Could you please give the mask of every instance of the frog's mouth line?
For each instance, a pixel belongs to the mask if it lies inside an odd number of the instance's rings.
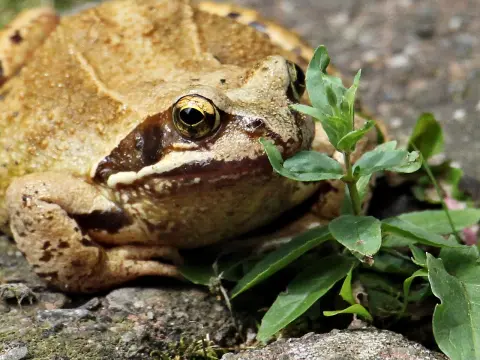
[[[141,181],[143,182],[154,178],[159,179],[183,181],[191,181],[197,179],[199,182],[204,179],[211,181],[224,178],[237,178],[248,175],[269,174],[274,173],[266,154],[259,155],[255,158],[245,158],[241,160],[228,161],[215,159],[213,153],[209,152],[200,152],[189,151],[183,152],[170,153],[171,159],[144,168],[137,172],[132,171],[115,173],[110,176],[107,181],[107,185],[113,188],[119,186],[128,186]]]

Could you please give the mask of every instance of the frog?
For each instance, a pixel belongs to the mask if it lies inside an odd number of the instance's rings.
[[[11,236],[35,272],[51,286],[66,292],[89,293],[107,290],[144,276],[183,278],[180,269],[184,261],[181,251],[230,242],[273,222],[286,212],[314,197],[307,216],[316,224],[339,216],[345,189],[340,181],[298,182],[281,176],[273,171],[260,139],[272,141],[285,159],[303,150],[321,151],[341,162],[343,157],[330,144],[321,124],[291,108],[290,104],[309,101],[305,91],[305,71],[314,50],[297,35],[253,11],[229,4],[183,0],[111,0],[60,18],[51,8],[30,9],[19,15],[0,34],[0,230]],[[372,130],[356,147],[354,159],[375,145],[377,137]]]

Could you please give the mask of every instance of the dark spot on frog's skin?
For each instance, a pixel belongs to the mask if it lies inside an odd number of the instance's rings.
[[[83,261],[76,259],[74,260],[72,260],[71,265],[74,267],[82,267],[84,265]]]
[[[74,232],[79,232],[80,231],[78,227],[74,227]]]
[[[6,77],[4,76],[4,72],[2,64],[2,62],[0,59],[0,86],[2,86],[6,81]],[[5,97],[6,96],[2,94],[1,96],[0,94],[0,101],[3,101]]]
[[[226,83],[226,79],[220,79],[220,82],[222,85]]]
[[[23,40],[23,38],[18,30],[10,37],[11,42],[14,44],[20,44]]]
[[[24,204],[25,206],[26,204],[30,199],[31,201],[31,197],[27,195],[22,195],[22,201]]]
[[[43,245],[42,249],[44,250],[48,249],[51,245],[52,244],[48,241],[46,241]]]
[[[69,248],[70,246],[70,244],[69,243],[65,241],[59,240],[59,243],[58,248],[63,249]]]
[[[91,241],[86,238],[82,238],[80,242],[81,242],[81,244],[87,247],[92,247],[96,245]]]
[[[53,257],[51,252],[49,251],[45,251],[42,257],[38,259],[40,260],[38,261],[46,262],[50,261],[52,258]]]
[[[119,231],[122,227],[132,224],[132,219],[125,213],[120,209],[116,211],[104,212],[96,210],[89,214],[73,214],[71,215],[76,221],[80,227],[83,231],[94,230],[104,230],[110,233],[115,233]]]
[[[240,13],[236,12],[230,12],[227,16],[232,19],[238,19],[241,15]]]

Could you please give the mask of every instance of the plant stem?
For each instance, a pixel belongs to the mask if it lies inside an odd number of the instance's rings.
[[[354,179],[352,167],[351,160],[350,158],[351,154],[347,152],[343,152],[346,169],[347,175],[345,181],[348,187],[349,191],[351,204],[353,209],[354,215],[358,216],[361,215],[361,203],[360,198],[356,184],[356,182]]]
[[[452,232],[458,242],[463,243],[461,238],[456,230],[455,226],[451,217],[448,207],[445,202],[443,192],[435,178],[427,162],[421,153],[420,154],[423,167],[431,181],[441,202],[442,206],[452,230]],[[417,151],[419,150],[415,147],[414,147]]]

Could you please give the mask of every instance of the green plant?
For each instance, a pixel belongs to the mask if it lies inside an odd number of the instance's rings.
[[[285,160],[275,145],[266,139],[261,140],[273,168],[280,175],[303,182],[339,179],[345,183],[346,197],[342,215],[325,226],[311,229],[261,259],[237,283],[231,292],[232,299],[263,281],[309,252],[310,260],[277,298],[263,318],[257,337],[260,341],[265,342],[297,318],[333,288],[335,284],[343,280],[340,295],[348,306],[342,309],[324,311],[322,315],[354,314],[368,321],[384,317],[404,318],[409,316],[408,306],[433,294],[442,302],[436,306],[433,318],[433,331],[439,348],[453,360],[480,358],[480,261],[478,249],[460,244],[457,232],[478,223],[480,216],[480,210],[472,209],[449,211],[445,209],[410,213],[382,220],[362,214],[362,202],[372,175],[379,172],[414,173],[436,188],[440,201],[444,205],[442,191],[426,161],[443,149],[443,135],[440,127],[431,114],[425,114],[419,118],[407,149],[399,149],[395,141],[384,143],[365,153],[353,164],[351,156],[358,141],[376,125],[373,121],[366,121],[361,128],[355,128],[354,102],[360,79],[360,70],[350,88],[344,88],[341,79],[326,74],[330,60],[326,48],[320,45],[311,61],[306,74],[307,90],[313,106],[298,104],[292,106],[293,110],[309,115],[321,123],[332,145],[343,154],[343,164],[321,153],[313,151],[303,151]],[[333,241],[340,244],[336,253],[323,257],[312,250],[324,243]],[[353,294],[352,279],[362,284],[368,295],[368,304],[363,304]],[[403,287],[397,287],[386,275],[392,273],[404,277]],[[437,248],[437,258],[427,252]],[[451,183],[458,183],[457,175]]]

